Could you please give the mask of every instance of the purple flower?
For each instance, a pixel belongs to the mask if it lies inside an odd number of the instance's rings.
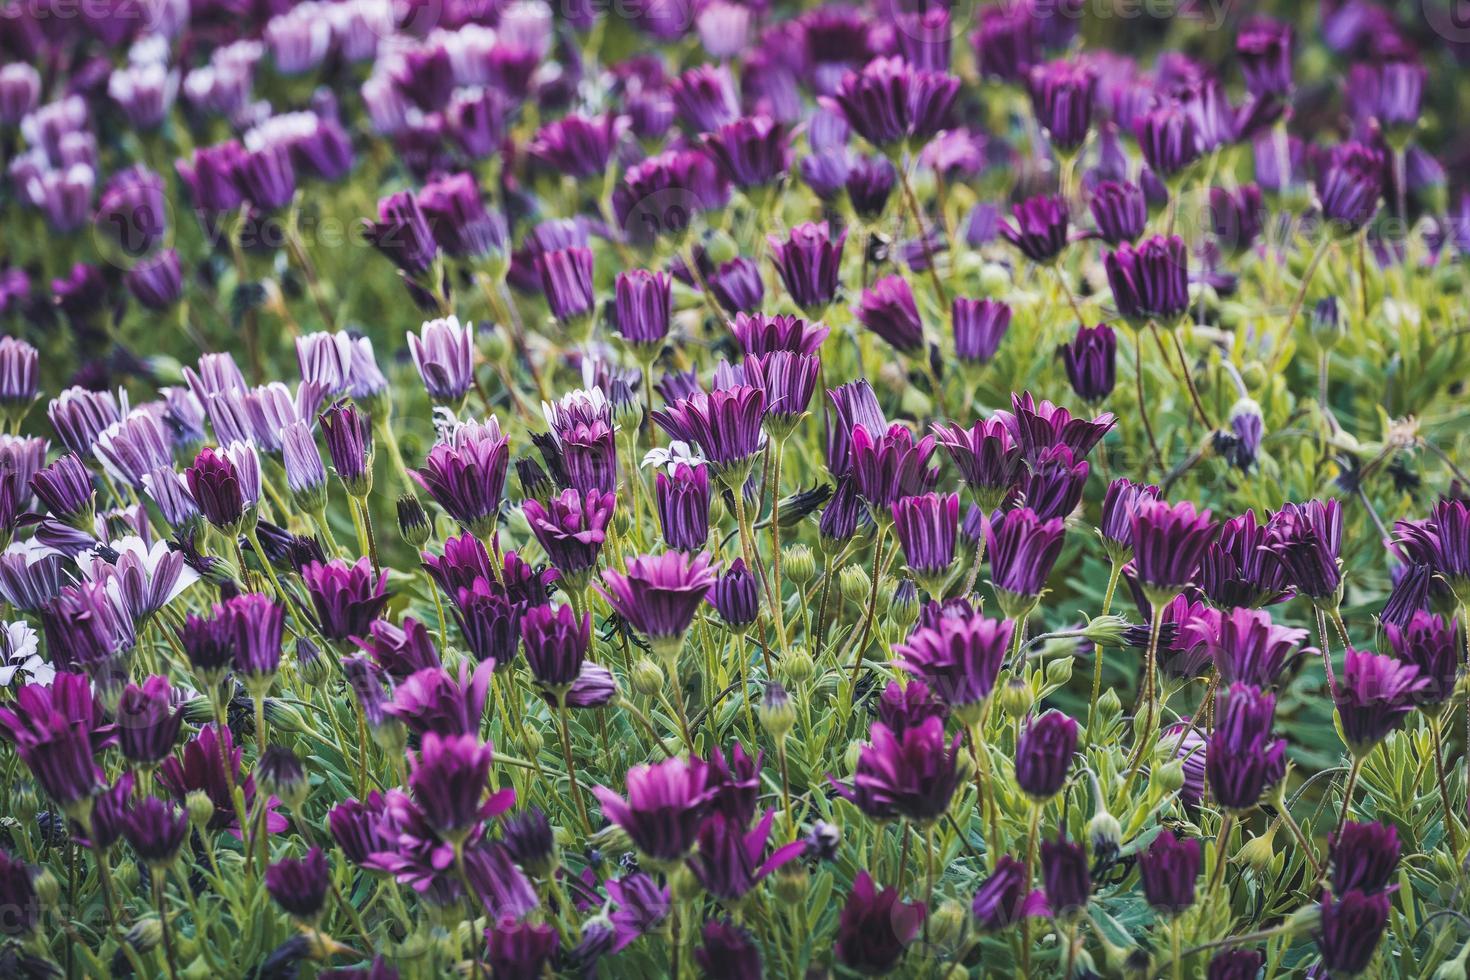
[[[1278,783],[1285,773],[1285,740],[1271,738],[1275,701],[1273,696],[1248,685],[1237,683],[1222,692],[1216,711],[1215,727],[1210,735],[1205,757],[1205,771],[1212,797],[1224,809],[1238,811],[1250,810],[1259,802],[1263,793]]]
[[[630,126],[628,117],[612,113],[606,113],[598,116],[589,117],[573,114],[544,125],[526,147],[527,159],[542,172],[564,175],[579,180],[602,177],[608,166],[608,162]]]
[[[1316,601],[1335,601],[1342,584],[1339,556],[1342,528],[1341,505],[1334,499],[1323,501],[1314,499],[1302,504],[1288,503],[1271,518],[1263,547],[1268,557],[1279,564],[1291,585],[1300,593]]]
[[[243,522],[245,507],[240,474],[229,456],[207,446],[199,452],[185,474],[190,494],[207,521],[218,529],[234,532]]]
[[[961,779],[957,766],[960,733],[946,743],[943,721],[939,716],[932,716],[898,734],[879,721],[870,728],[870,742],[862,748],[851,788],[832,782],[838,792],[850,800],[869,817],[881,820],[903,818],[922,823],[932,822],[945,812]]]
[[[577,679],[591,643],[591,616],[585,612],[579,617],[570,606],[553,607],[544,605],[529,609],[521,618],[521,632],[527,664],[537,683],[553,691],[570,687]]]
[[[680,117],[698,131],[711,132],[726,124],[733,122],[740,116],[739,96],[730,68],[726,65],[701,64],[688,70],[671,82],[670,91]]]
[[[909,572],[932,593],[941,592],[943,581],[953,567],[957,540],[959,500],[956,494],[939,495],[931,492],[922,495],[901,497],[891,505],[892,517],[896,534],[901,545]]]
[[[1365,120],[1371,119],[1396,138],[1412,131],[1420,122],[1423,94],[1428,75],[1427,67],[1417,61],[1395,59],[1376,64],[1354,64],[1350,70],[1347,80],[1346,100],[1355,116]]]
[[[323,636],[330,640],[344,640],[368,634],[372,624],[392,596],[386,589],[387,571],[374,575],[371,564],[365,556],[350,565],[338,557],[325,563],[313,561],[301,569],[301,576],[310,596]]]
[[[987,550],[991,566],[993,585],[1001,595],[1002,605],[1011,607],[1011,613],[1031,606],[1041,593],[1061,550],[1066,527],[1060,517],[1044,522],[1030,508],[1021,507],[986,525]]]
[[[817,356],[787,351],[774,351],[766,354],[747,356],[744,365],[745,379],[750,386],[762,390],[767,408],[763,424],[778,437],[788,435],[805,416],[818,379],[820,362]]]
[[[1114,301],[1122,317],[1137,325],[1152,319],[1167,327],[1188,310],[1188,255],[1183,240],[1177,236],[1153,236],[1135,247],[1125,242],[1105,256],[1104,264]]]
[[[1270,534],[1269,525],[1258,524],[1253,510],[1221,524],[1219,536],[1204,550],[1198,575],[1198,584],[1213,603],[1224,608],[1257,607],[1270,604],[1289,592],[1285,570],[1265,546]]]
[[[762,357],[781,350],[799,354],[817,355],[830,330],[820,323],[812,323],[793,315],[770,315],[737,313],[728,326],[746,356]]]
[[[1077,507],[1091,467],[1084,461],[1074,461],[1073,451],[1065,445],[1058,445],[1043,451],[1022,486],[1022,492],[1027,505],[1043,520],[1068,517]]]
[[[1056,710],[1051,710],[1029,720],[1021,731],[1016,747],[1015,774],[1017,783],[1023,792],[1035,802],[1045,802],[1060,792],[1065,783],[1077,747],[1078,727],[1075,720]]]
[[[1270,614],[1260,610],[1237,608],[1228,611],[1210,610],[1182,624],[1181,639],[1187,643],[1202,642],[1215,662],[1221,681],[1228,684],[1240,682],[1264,689],[1274,686],[1292,652],[1309,637],[1307,631],[1273,624]]]
[[[702,760],[673,757],[652,765],[633,765],[625,776],[626,799],[604,786],[595,786],[592,791],[601,804],[606,818],[624,830],[640,852],[654,861],[676,861],[684,857],[695,843],[697,832],[712,797],[707,766]]]
[[[173,691],[165,677],[154,675],[148,677],[141,687],[130,683],[124,688],[116,710],[120,750],[130,762],[146,766],[157,764],[170,754],[181,729],[184,710],[175,707]]]
[[[187,188],[194,207],[206,216],[213,217],[237,210],[243,201],[243,195],[237,180],[236,173],[245,152],[238,142],[230,140],[220,144],[196,149],[192,165],[180,160],[175,163],[176,171]]]
[[[1356,976],[1367,969],[1387,925],[1390,909],[1390,895],[1384,891],[1370,896],[1358,890],[1351,890],[1335,897],[1330,892],[1324,896],[1320,904],[1320,922],[1315,938],[1324,969],[1332,976]]]
[[[1146,900],[1153,908],[1176,915],[1194,905],[1196,881],[1201,868],[1201,854],[1198,841],[1193,839],[1179,840],[1169,829],[1160,832],[1153,842],[1139,857],[1140,878]]]
[[[1002,236],[1032,261],[1042,264],[1052,263],[1065,248],[1068,242],[1069,215],[1066,202],[1061,196],[1042,196],[1031,198],[1012,207],[1014,222],[1002,223],[1000,230]]]
[[[420,622],[412,617],[405,617],[399,626],[382,619],[373,620],[367,636],[355,636],[350,639],[370,656],[374,665],[396,682],[401,682],[417,671],[440,666],[440,659],[428,629]]]
[[[1096,404],[1111,394],[1116,382],[1116,363],[1117,341],[1115,332],[1104,323],[1093,327],[1080,326],[1072,342],[1059,346],[1058,352],[1063,361],[1068,379],[1077,395],[1087,404]]]
[[[1078,458],[1085,457],[1116,423],[1112,413],[1103,413],[1090,420],[1072,415],[1068,410],[1044,400],[1037,404],[1028,391],[1019,395],[1012,393],[1012,412],[996,411],[996,417],[1004,423],[1014,439],[1023,449],[1028,461],[1034,464],[1039,461],[1043,451],[1058,445],[1066,446]]]
[[[1232,190],[1219,187],[1210,188],[1209,217],[1214,238],[1223,251],[1229,254],[1239,254],[1248,250],[1259,236],[1267,213],[1260,189],[1255,183],[1240,186]]]
[[[1209,511],[1196,511],[1194,504],[1188,500],[1175,504],[1150,499],[1140,501],[1130,515],[1135,567],[1138,579],[1151,601],[1157,604],[1167,601],[1192,582],[1198,570],[1204,550],[1214,538],[1217,528],[1211,520]]]
[[[322,413],[319,419],[334,471],[350,495],[360,499],[365,498],[372,489],[372,457],[373,439],[370,419],[350,402],[343,401],[335,404]]]
[[[1425,708],[1442,704],[1451,697],[1456,683],[1460,645],[1457,620],[1451,619],[1448,623],[1442,618],[1422,609],[1415,611],[1402,627],[1384,618],[1383,628],[1395,655],[1417,669],[1419,677],[1425,681],[1414,693],[1416,705]]]
[[[922,350],[924,343],[924,329],[912,291],[907,281],[901,275],[889,275],[877,280],[872,287],[863,291],[858,306],[852,311],[858,320],[900,352],[913,353]]]
[[[1257,16],[1249,19],[1241,28],[1236,40],[1236,55],[1247,89],[1252,95],[1263,98],[1281,98],[1289,95],[1293,87],[1292,63],[1294,34],[1290,25],[1262,16]]]
[[[1089,65],[1065,61],[1057,61],[1032,67],[1029,77],[1029,89],[1033,111],[1054,149],[1063,152],[1075,152],[1081,148],[1089,131],[1097,79],[1096,70]]]
[[[989,298],[977,300],[958,297],[952,302],[951,323],[956,356],[963,362],[983,365],[989,362],[995,355],[1010,326],[1012,314],[1011,306]]]
[[[769,185],[787,174],[790,168],[790,157],[786,127],[764,115],[737,119],[716,128],[705,137],[705,145],[724,175],[735,187],[747,190]]]
[[[989,933],[998,932],[1017,924],[1026,917],[1043,914],[1045,906],[1045,896],[1039,891],[1028,893],[1029,884],[1024,863],[1003,853],[997,859],[994,871],[978,887],[972,902],[972,912],[981,931]]]
[[[826,222],[797,225],[790,230],[786,242],[774,235],[767,236],[773,260],[788,293],[797,306],[811,316],[818,318],[835,299],[839,285],[839,274],[843,249],[847,234],[846,229],[832,239]]]
[[[1187,109],[1172,103],[1150,111],[1136,121],[1133,128],[1142,154],[1150,169],[1164,180],[1176,177],[1188,166],[1198,160],[1201,154],[1200,139],[1193,115]]]
[[[971,429],[934,423],[933,429],[938,445],[944,448],[980,506],[987,513],[997,510],[1026,473],[1025,461],[1009,430],[1001,420],[978,420]]]
[[[704,976],[713,980],[758,980],[765,975],[759,948],[748,931],[726,920],[711,920],[705,923],[702,932],[702,944],[694,950],[694,957]],[[747,9],[730,5],[733,9],[742,10]]]
[[[145,308],[151,311],[159,312],[171,309],[183,295],[183,273],[178,253],[172,249],[164,249],[154,256],[139,262],[124,274],[124,284],[132,296]]]
[[[520,634],[519,621],[521,607],[508,596],[500,586],[482,578],[476,578],[469,587],[460,587],[453,597],[455,617],[468,649],[478,662],[495,662],[498,669],[508,668],[516,653]]]
[[[93,527],[95,491],[90,472],[76,455],[68,453],[39,470],[30,478],[29,485],[37,497],[56,518],[81,529],[89,530]]]
[[[157,247],[167,230],[167,213],[164,201],[164,184],[160,176],[140,164],[118,172],[106,183],[98,199],[97,223],[129,256],[142,256]]]
[[[832,98],[833,106],[841,111],[854,132],[878,148],[889,148],[903,142],[922,142],[948,126],[951,110],[960,89],[960,79],[946,73],[913,69],[903,58],[879,58],[869,61],[861,70],[845,76]]]
[[[1160,491],[1157,486],[1136,484],[1125,478],[1119,478],[1110,483],[1105,493],[1101,511],[1101,520],[1098,530],[1110,559],[1120,565],[1131,559],[1133,545],[1131,516],[1134,510],[1141,501],[1149,499],[1158,499]]]
[[[947,704],[962,712],[969,724],[977,720],[977,710],[992,694],[1001,665],[1010,647],[1014,624],[1009,620],[994,619],[973,614],[940,617],[932,626],[920,625],[905,641],[892,647],[899,666],[918,677]]]
[[[472,587],[476,579],[492,580],[493,574],[490,567],[490,560],[484,544],[472,534],[466,533],[446,539],[443,556],[435,556],[425,551],[420,554],[423,566],[447,597],[454,601],[460,589]]]
[[[1024,80],[1029,70],[1040,59],[1039,26],[1035,12],[1029,5],[1015,4],[985,8],[981,12],[979,29],[970,37],[976,52],[979,69],[983,77],[1004,82],[1019,82]]]
[[[319,847],[312,847],[306,856],[300,859],[284,858],[271,864],[266,870],[264,880],[268,892],[280,907],[295,918],[313,922],[323,909],[329,882],[329,874],[324,853]]]
[[[246,593],[231,598],[225,603],[222,614],[230,621],[235,669],[250,683],[260,683],[268,686],[278,668],[281,655],[285,608],[269,596],[259,593]],[[366,558],[361,563],[366,568]]]
[[[622,338],[636,348],[655,353],[668,334],[671,315],[671,279],[664,273],[636,269],[619,273],[615,281],[615,306],[617,330]]]
[[[1097,236],[1111,246],[1134,242],[1142,235],[1147,223],[1148,211],[1144,193],[1137,184],[1130,182],[1101,181],[1093,189],[1089,207],[1097,228]]]
[[[773,871],[802,855],[806,846],[802,841],[789,842],[766,855],[775,812],[768,809],[754,828],[747,831],[747,820],[716,812],[705,816],[696,837],[697,847],[689,862],[690,869],[709,894],[722,901],[731,902],[741,899]]]
[[[171,864],[181,849],[189,831],[188,811],[175,804],[150,795],[132,802],[123,820],[122,833],[142,862],[151,867],[163,867]]]
[[[613,207],[618,223],[629,240],[639,245],[650,245],[663,234],[676,241],[687,235],[691,222],[697,214],[722,208],[728,200],[728,186],[711,157],[700,150],[675,149],[644,160],[627,170],[621,183],[613,192]]]
[[[909,729],[915,728],[932,718],[936,718],[943,722],[949,715],[948,705],[936,697],[923,680],[915,679],[903,686],[897,681],[890,681],[879,697],[875,712],[876,722],[883,725],[896,737],[901,739]]]
[[[860,156],[848,167],[844,183],[847,196],[855,214],[866,222],[872,223],[881,218],[896,183],[896,175],[893,165],[886,158]]]
[[[867,428],[870,435],[888,430],[888,423],[870,383],[863,377],[855,381],[828,390],[827,395],[831,405],[826,417],[827,431],[826,464],[833,476],[840,477],[848,475],[851,467],[851,436],[854,426],[861,424]]]
[[[933,435],[916,438],[909,427],[896,423],[883,432],[871,433],[866,424],[860,422],[851,428],[851,458],[850,469],[857,491],[868,503],[876,520],[890,521],[893,507],[902,497],[919,495],[928,491],[937,480],[938,468],[928,466],[935,442]]]
[[[676,551],[655,556],[643,555],[630,558],[623,573],[609,568],[602,573],[602,584],[596,589],[619,615],[656,644],[671,646],[676,651],[700,604],[715,583],[716,578],[709,554],[703,552],[692,556]]]
[[[421,277],[428,273],[437,258],[437,245],[430,226],[417,200],[411,192],[404,191],[387,196],[378,202],[379,219],[375,222],[364,221],[364,231],[369,242],[409,276]]]
[[[480,821],[503,811],[513,802],[514,790],[508,788],[492,795],[483,803],[493,757],[492,747],[472,734],[443,736],[430,732],[423,736],[421,751],[409,757],[409,787],[431,828],[444,835],[464,835]]]
[[[1236,948],[1226,948],[1215,954],[1207,968],[1207,980],[1256,980],[1265,961],[1264,954],[1256,950]]]
[[[418,482],[448,514],[463,527],[478,537],[486,537],[494,531],[502,498],[509,459],[509,438],[502,433],[497,419],[492,417],[484,424],[472,422],[457,426],[445,441],[436,443],[427,456],[424,467],[413,474]]]
[[[565,576],[584,579],[596,565],[616,502],[614,496],[591,489],[585,492],[569,489],[550,499],[545,507],[534,499],[523,502],[523,513],[532,531],[553,565]]]
[[[69,450],[85,460],[93,458],[94,445],[100,433],[122,418],[116,396],[110,391],[93,392],[79,387],[72,387],[65,390],[48,404],[47,413],[48,419],[60,440]]]
[[[900,901],[899,891],[892,887],[877,890],[868,871],[859,871],[841,913],[834,943],[835,958],[845,967],[864,975],[883,975],[895,969],[909,945],[918,938],[927,915],[925,903]]]
[[[655,497],[663,539],[668,548],[684,551],[697,551],[705,548],[709,535],[710,488],[706,466],[679,463],[670,474],[662,469],[656,474]]]
[[[560,947],[560,935],[554,926],[518,921],[507,917],[485,931],[487,945],[486,960],[490,966],[492,976],[510,978],[514,980],[531,980],[545,975]]]
[[[438,247],[447,255],[458,258],[480,258],[505,252],[507,228],[502,217],[487,210],[473,175],[467,172],[460,172],[427,183],[418,194],[416,199]]]
[[[1334,148],[1317,185],[1317,198],[1321,211],[1338,237],[1350,237],[1367,225],[1377,211],[1384,186],[1384,158],[1379,151],[1360,143],[1350,142]]]
[[[764,288],[758,263],[751,259],[743,257],[737,257],[722,264],[707,274],[706,279],[713,296],[721,308],[727,312],[737,314],[758,312],[764,298]]]
[[[561,324],[566,326],[590,319],[595,307],[596,297],[593,285],[593,252],[587,247],[573,247],[558,250],[541,252],[535,258],[542,289],[553,317]]]
[[[418,335],[411,332],[407,335],[410,354],[431,399],[440,404],[455,406],[462,402],[473,382],[473,347],[472,328],[467,325],[462,327],[456,317],[452,315],[447,318],[425,321]]]
[[[738,487],[743,482],[753,458],[763,447],[762,422],[767,406],[764,390],[746,385],[737,385],[708,393],[698,392],[664,409],[655,411],[652,417],[673,438],[698,444],[720,478],[729,485]]]
[[[1042,841],[1041,846],[1042,875],[1047,903],[1055,916],[1065,916],[1073,914],[1087,905],[1092,886],[1087,855],[1082,845],[1061,838],[1055,841]]]
[[[431,667],[415,672],[396,686],[392,701],[381,706],[385,714],[398,720],[412,734],[422,739],[431,733],[444,737],[478,735],[491,685],[495,662],[486,660],[476,666],[461,660],[457,680],[442,667]]]
[[[1370,895],[1388,891],[1398,868],[1401,848],[1395,827],[1378,823],[1362,823],[1347,820],[1330,838],[1331,891],[1342,896],[1354,889]]]
[[[709,603],[714,606],[722,622],[733,631],[744,631],[759,617],[760,604],[759,584],[754,574],[748,570],[742,558],[736,558],[719,576],[708,594]]]
[[[1333,699],[1338,711],[1343,736],[1350,750],[1358,757],[1365,755],[1381,740],[1401,725],[1405,717],[1413,709],[1418,692],[1429,685],[1429,680],[1419,676],[1417,667],[1387,655],[1381,655],[1348,647],[1345,653],[1343,669],[1334,686]]]

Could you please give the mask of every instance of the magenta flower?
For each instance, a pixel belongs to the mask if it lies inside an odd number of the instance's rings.
[[[998,620],[972,614],[967,615],[942,616],[931,626],[920,625],[907,639],[893,648],[899,666],[920,678],[938,697],[961,713],[972,723],[979,718],[976,710],[992,694],[1000,668],[1011,642],[1014,624],[1009,620]]]
[[[640,852],[654,861],[676,861],[684,857],[694,844],[699,826],[713,796],[713,790],[708,781],[708,766],[702,760],[673,757],[656,764],[631,766],[625,778],[627,793],[626,799],[605,786],[594,787],[592,791],[602,806],[606,818],[623,829]]]
[[[616,502],[612,494],[590,489],[584,493],[570,488],[550,499],[545,507],[533,499],[523,502],[523,513],[533,533],[558,571],[575,582],[585,582],[596,565]]]
[[[1429,679],[1420,676],[1416,666],[1391,657],[1349,647],[1345,653],[1343,669],[1334,686],[1333,699],[1337,708],[1344,739],[1355,756],[1364,756],[1380,741],[1400,725],[1415,705],[1416,695],[1429,684]]]
[[[501,431],[498,421],[493,416],[485,423],[469,423],[458,426],[446,440],[435,444],[426,458],[424,467],[413,474],[416,480],[452,518],[477,537],[483,538],[493,533],[502,499],[509,460],[509,439]]]
[[[610,569],[602,572],[602,584],[596,589],[616,612],[654,643],[672,648],[675,652],[700,605],[717,580],[709,554],[702,552],[693,556],[680,552],[669,552],[658,556],[642,555],[627,560],[625,573]]]
[[[369,559],[362,556],[352,566],[337,557],[326,562],[313,561],[301,569],[301,576],[309,594],[323,635],[330,640],[347,640],[354,636],[368,635],[373,622],[381,613],[392,595],[386,589],[387,571],[374,575]]]
[[[933,821],[945,812],[961,779],[957,766],[960,734],[956,733],[946,744],[942,719],[934,715],[898,734],[876,721],[870,729],[870,742],[862,748],[851,788],[833,782],[835,789],[870,817],[881,820],[903,818],[921,823]]]

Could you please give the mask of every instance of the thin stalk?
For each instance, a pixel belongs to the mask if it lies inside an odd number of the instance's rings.
[[[563,756],[567,769],[571,791],[580,818],[587,835],[592,833],[592,827],[578,781],[573,753],[570,741],[565,695],[558,695],[557,713],[559,733]]]
[[[1343,826],[1352,811],[1352,799],[1364,757],[1355,755],[1349,769],[1347,781],[1345,786],[1342,806],[1337,824],[1336,834],[1340,834]]]
[[[1103,647],[1099,644],[1094,644],[1094,671],[1087,720],[1087,729],[1089,738],[1093,738],[1096,706],[1100,696],[1103,661]],[[1101,612],[1102,617],[1108,615],[1110,608],[1122,570],[1122,563],[1115,560],[1111,564],[1110,576],[1106,589]]]
[[[1306,295],[1318,267],[1332,242],[1325,234],[1314,251],[1307,267],[1304,271],[1302,280],[1280,333],[1277,337],[1269,363],[1269,374],[1274,374],[1277,368],[1279,359],[1285,346],[1286,339],[1291,333],[1305,301]]]
[[[1227,811],[1222,818],[1219,830],[1215,838],[1216,862],[1211,875],[1211,879],[1206,894],[1206,902],[1212,901],[1223,879],[1225,866],[1228,862],[1227,851],[1230,836],[1235,818],[1234,813]]]
[[[159,914],[166,965],[170,980],[177,980],[177,967],[173,945],[172,930],[167,912],[163,874],[161,869],[155,867],[152,871],[152,882],[156,906]]]
[[[948,310],[950,303],[948,294],[939,276],[936,262],[925,230],[921,212],[905,166],[897,166],[905,204],[915,224],[928,269],[941,309]]]
[[[781,475],[785,441],[785,437],[773,439],[772,506],[770,525],[772,540],[772,566],[773,574],[772,593],[770,597],[775,629],[783,658],[789,655],[789,641],[786,628],[782,584],[782,548],[780,534]]]
[[[855,701],[856,691],[863,660],[863,653],[871,628],[875,612],[877,592],[881,575],[881,563],[887,527],[886,522],[880,528],[874,543],[874,554],[871,572],[870,591],[865,616],[860,630],[855,639],[848,696],[848,706],[850,710]]]
[[[1144,727],[1138,736],[1133,757],[1129,764],[1129,771],[1124,783],[1124,796],[1139,771],[1152,733],[1157,705],[1155,678],[1159,635],[1161,631],[1164,608],[1162,603],[1154,603],[1151,612],[1151,627],[1145,666],[1144,686],[1140,694],[1140,701],[1144,703],[1147,712]]]
[[[1133,334],[1135,353],[1135,372],[1136,396],[1139,413],[1156,466],[1160,469],[1164,468],[1163,458],[1158,446],[1151,423],[1144,392],[1142,347],[1143,343],[1141,330],[1135,330]]]
[[[1450,844],[1451,854],[1457,856],[1459,852],[1458,832],[1447,784],[1443,744],[1443,727],[1447,714],[1439,714],[1432,719],[1430,725],[1433,740],[1434,758],[1438,788],[1442,803],[1447,837]]]

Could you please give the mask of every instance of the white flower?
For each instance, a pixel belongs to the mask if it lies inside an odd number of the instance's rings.
[[[707,462],[697,447],[682,441],[675,440],[666,447],[655,447],[646,453],[641,463],[642,467],[655,469],[663,468],[672,476],[680,464],[692,466],[704,466]]]
[[[0,687],[9,687],[19,674],[23,682],[44,685],[50,684],[55,674],[54,668],[38,654],[39,643],[36,631],[24,620],[0,624],[0,654],[4,655],[0,663]]]

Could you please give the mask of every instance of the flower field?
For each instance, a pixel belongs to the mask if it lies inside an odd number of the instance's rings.
[[[1454,122],[1470,95],[1470,32],[1462,0],[1232,4],[1186,0],[857,0],[852,4],[755,0],[2,0],[0,40],[0,977],[341,978],[1304,977],[1464,978],[1470,968],[1470,680],[1470,429],[1464,412],[1470,363],[1470,145]]]

